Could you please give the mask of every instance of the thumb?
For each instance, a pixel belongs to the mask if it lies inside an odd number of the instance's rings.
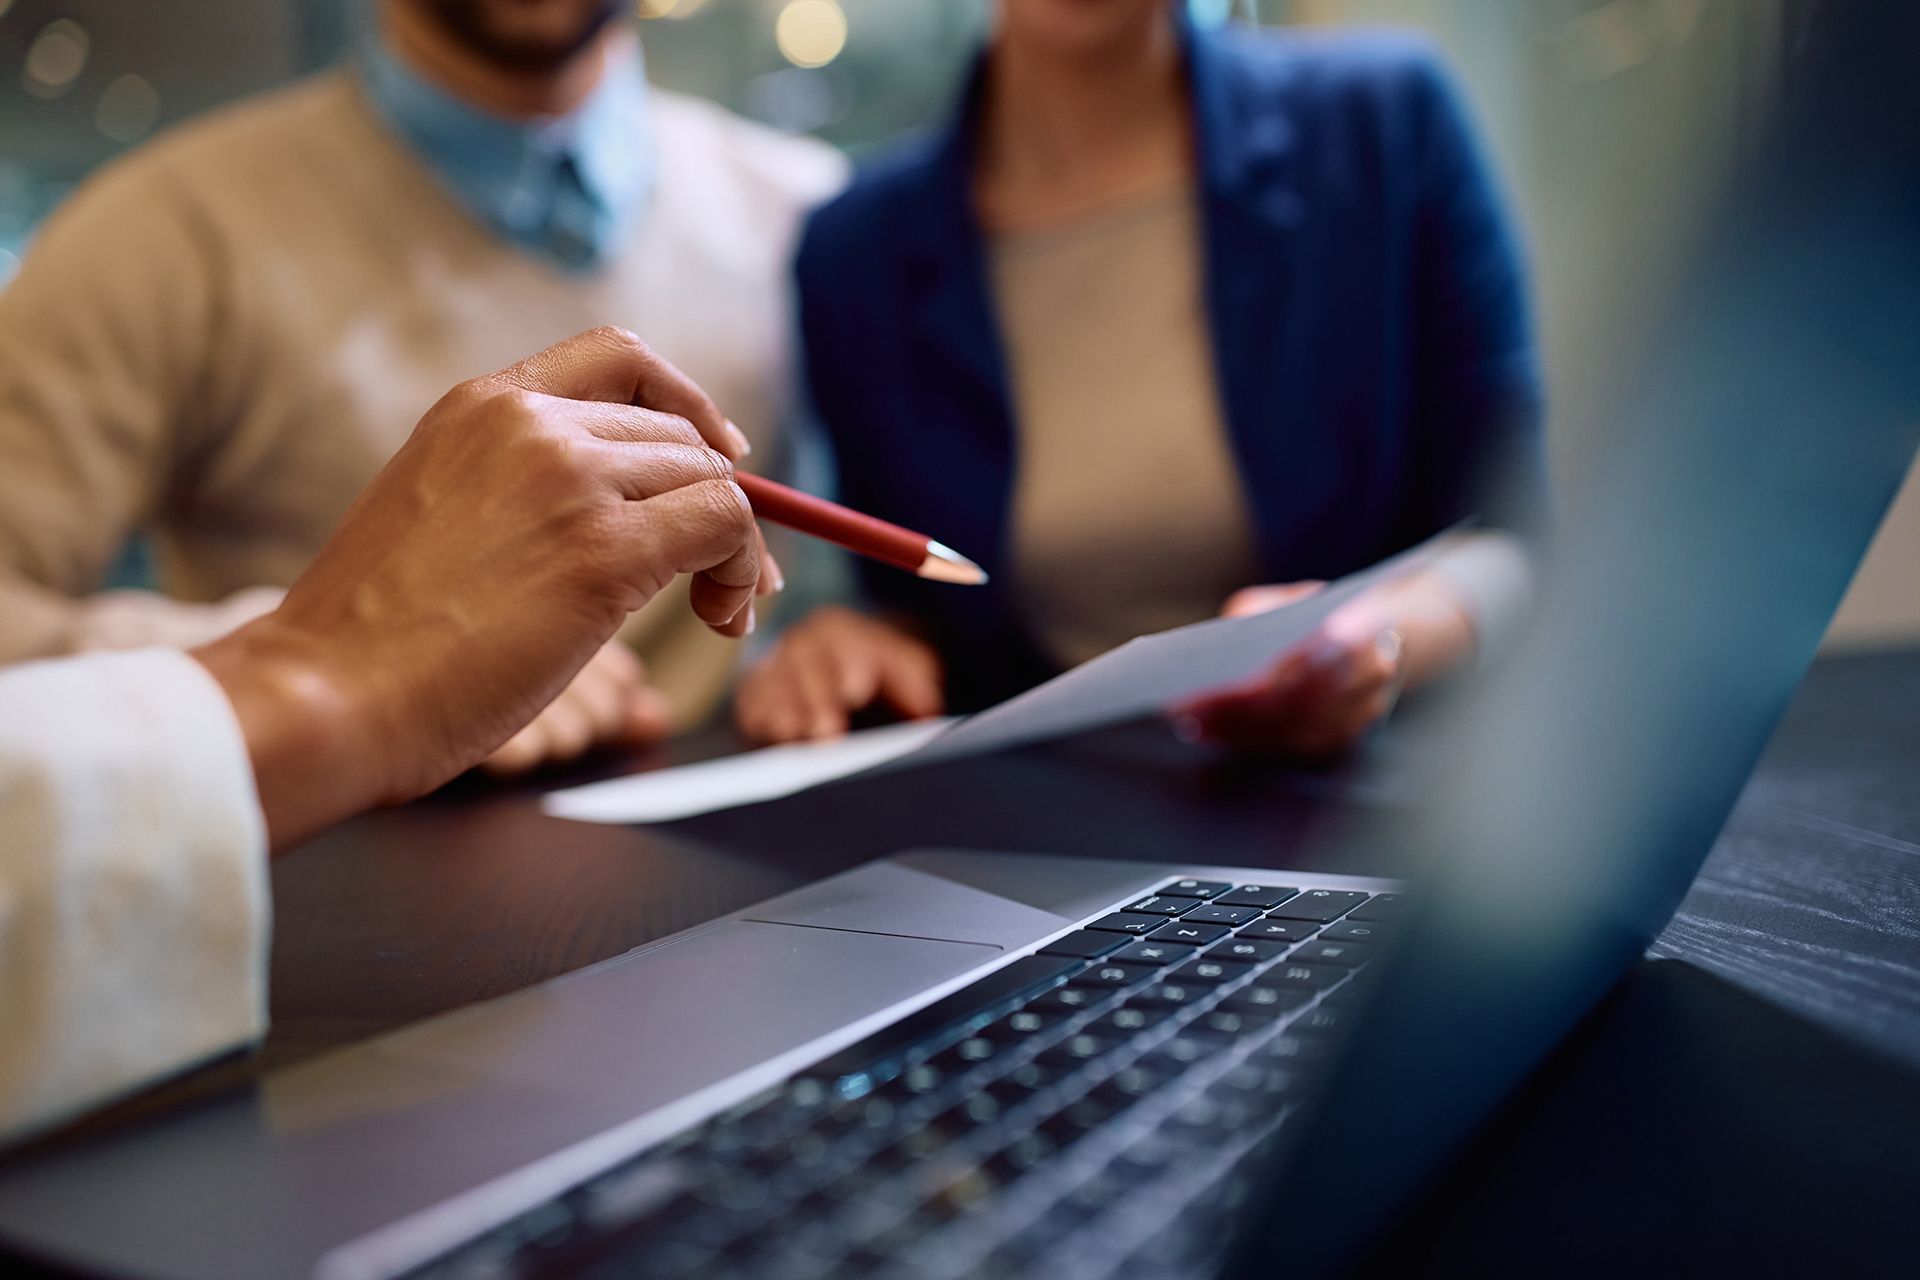
[[[1223,617],[1238,617],[1260,613],[1290,605],[1307,598],[1324,588],[1325,582],[1321,580],[1304,580],[1296,583],[1257,586],[1241,590],[1229,597],[1221,611]]]

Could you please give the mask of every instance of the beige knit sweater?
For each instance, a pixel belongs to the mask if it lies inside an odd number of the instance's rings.
[[[763,450],[783,413],[791,377],[787,260],[801,214],[843,180],[842,160],[820,143],[778,135],[697,101],[655,90],[650,114],[658,163],[655,193],[628,246],[598,273],[573,275],[499,241],[454,202],[372,112],[351,74],[336,71],[199,119],[158,139],[90,179],[48,222],[0,299],[0,662],[92,649],[197,643],[268,607],[319,547],[346,506],[447,388],[598,323],[628,326],[700,382]],[[708,633],[686,610],[683,585],[636,615],[626,632],[685,722],[707,714],[724,690],[737,647]],[[97,592],[111,559],[134,529],[153,531],[163,595]]]

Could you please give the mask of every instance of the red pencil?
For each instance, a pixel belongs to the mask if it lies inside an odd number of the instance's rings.
[[[839,545],[843,548],[935,581],[976,586],[987,581],[987,574],[974,562],[929,537],[750,473],[738,472],[734,477],[760,518]]]

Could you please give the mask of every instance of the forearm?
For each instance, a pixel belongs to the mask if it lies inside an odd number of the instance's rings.
[[[0,1134],[15,1136],[257,1038],[266,1024],[265,966],[270,913],[261,824],[241,735],[222,693],[190,660],[177,653],[158,651],[31,664],[0,674],[0,803],[8,836],[0,845],[0,1035]]]

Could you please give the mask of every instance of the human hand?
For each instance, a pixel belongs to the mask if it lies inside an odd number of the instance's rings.
[[[507,369],[460,385],[435,405],[351,509],[277,610],[194,652],[224,686],[246,735],[271,840],[279,848],[363,807],[418,796],[487,757],[558,695],[627,618],[681,573],[694,574],[689,600],[697,617],[732,637],[752,629],[752,598],[761,585],[758,532],[731,470],[744,442],[698,387],[628,332],[601,328],[570,339]]]
[[[1244,685],[1207,694],[1175,710],[1176,722],[1183,735],[1312,760],[1328,759],[1352,750],[1391,709],[1405,678],[1403,643],[1382,595],[1371,592],[1352,599],[1328,616],[1315,632],[1280,658],[1266,674]],[[1235,616],[1289,604],[1318,590],[1323,583],[1302,583],[1249,589],[1232,598],[1223,612]]]
[[[545,765],[569,762],[597,748],[649,745],[666,737],[671,729],[670,707],[664,694],[647,683],[641,659],[618,638],[601,647],[553,702],[482,762],[481,769],[498,777],[512,777]]]
[[[827,738],[846,733],[852,714],[881,701],[907,720],[937,715],[944,709],[943,672],[939,655],[927,641],[898,625],[845,608],[825,606],[783,633],[772,653],[742,678],[735,701],[736,722],[743,733],[757,741],[772,742]]]

